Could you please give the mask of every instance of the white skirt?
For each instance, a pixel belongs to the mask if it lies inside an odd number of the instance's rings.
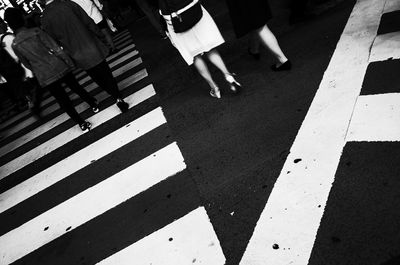
[[[210,15],[203,6],[203,15],[200,21],[192,28],[185,32],[181,33],[175,33],[172,26],[168,20],[167,23],[170,41],[177,49],[188,65],[192,65],[194,57],[205,52],[207,52],[216,47],[224,43],[224,40],[219,30],[214,21]]]

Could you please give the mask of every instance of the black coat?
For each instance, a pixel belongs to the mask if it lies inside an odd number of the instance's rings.
[[[108,53],[108,47],[100,40],[104,37],[99,28],[94,22],[80,6],[74,2],[65,0],[56,0],[47,5],[43,13],[41,24],[44,30],[52,37],[61,44],[74,60],[77,66],[85,70],[92,68],[105,60]]]
[[[260,28],[265,25],[268,20],[272,17],[271,10],[267,0],[226,0],[235,33],[238,39],[243,36],[256,29]]]
[[[193,0],[158,0],[158,6],[162,13],[163,14],[170,14],[174,12],[183,8],[193,2]]]

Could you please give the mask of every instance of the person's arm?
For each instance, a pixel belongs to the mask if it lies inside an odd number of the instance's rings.
[[[97,8],[101,11],[103,8],[103,4],[98,0],[93,0],[93,2]]]
[[[11,34],[7,35],[3,38],[4,47],[5,49],[13,59],[17,62],[19,62],[19,60],[12,47],[13,40],[15,39],[15,36]]]
[[[6,51],[7,51],[14,60],[18,63],[20,63],[20,59],[18,57],[15,53],[13,48],[12,47],[12,43],[15,38],[15,36],[13,35],[9,35],[5,36],[3,41],[5,46]],[[29,78],[33,77],[33,73],[23,64],[21,62],[21,66],[23,67],[25,74],[25,78]]]

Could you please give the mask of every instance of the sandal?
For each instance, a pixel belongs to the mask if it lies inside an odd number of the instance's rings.
[[[213,88],[211,88],[210,93],[211,96],[219,99],[221,98],[221,96],[219,88],[216,86]]]
[[[230,85],[229,88],[232,92],[236,94],[239,93],[242,87],[240,83],[233,77],[237,75],[233,73],[228,73],[230,74],[225,74],[225,78],[226,80],[229,84]]]

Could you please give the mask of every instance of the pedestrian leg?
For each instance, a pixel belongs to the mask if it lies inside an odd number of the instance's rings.
[[[113,76],[111,70],[108,65],[106,61],[104,61],[90,69],[86,70],[89,75],[98,85],[112,96],[116,101],[117,106],[119,107],[122,112],[126,112],[129,108],[129,105],[123,100],[122,95],[118,88],[117,82]]]
[[[46,87],[59,104],[62,109],[70,116],[72,120],[78,124],[82,124],[85,122],[77,112],[74,107],[64,88],[61,86],[61,82],[59,80],[55,82],[54,82]]]
[[[235,80],[234,75],[234,74],[229,71],[226,66],[218,51],[215,49],[211,49],[207,54],[208,59],[223,73],[226,80],[229,84],[230,85],[229,87],[231,91],[235,93],[239,92],[240,88],[241,88],[241,84]]]
[[[278,61],[277,65],[275,66],[279,67],[282,64],[289,60],[287,58],[281,49],[275,36],[268,27],[269,26],[265,25],[259,29],[256,30],[256,34],[258,35],[261,41],[270,51]]]
[[[105,37],[105,39],[107,43],[110,47],[111,48],[111,52],[116,52],[117,50],[115,44],[111,35],[110,30],[109,28],[102,28],[101,31],[104,35]]]
[[[96,99],[87,92],[78,82],[75,77],[72,73],[68,73],[67,75],[63,77],[60,81],[65,83],[71,90],[72,91],[77,94],[86,102],[90,105],[92,109],[98,108]]]
[[[260,53],[260,38],[257,33],[257,32],[254,31],[249,34],[249,45],[248,50],[251,55],[253,55],[253,57],[259,57],[256,59],[259,59]]]
[[[201,56],[202,55],[199,55],[194,57],[194,65],[199,73],[206,81],[210,87],[211,88],[210,93],[211,96],[214,97],[220,98],[220,91],[218,87],[213,79],[205,62]]]

